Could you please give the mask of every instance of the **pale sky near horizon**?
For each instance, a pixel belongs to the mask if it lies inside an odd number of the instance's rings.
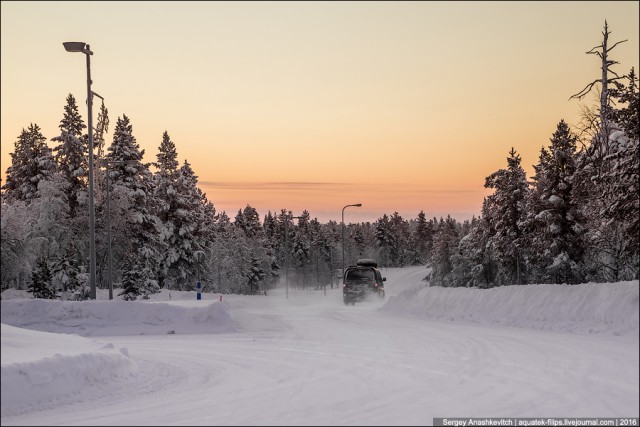
[[[218,211],[226,211],[231,218],[249,203],[263,214],[287,209],[298,215],[305,209],[322,222],[341,219],[342,206],[362,202],[362,208],[347,208],[345,222],[372,221],[397,211],[406,219],[415,218],[422,209],[429,217],[450,215],[463,220],[479,214],[483,197],[491,193],[483,188],[485,177],[504,166],[511,146],[517,149],[528,177],[561,118],[575,126],[582,105],[595,103],[595,94],[579,102],[568,98],[600,75],[598,57],[584,53],[601,42],[604,20],[608,20],[612,42],[628,39],[612,51],[616,72],[626,75],[632,66],[638,69],[639,1],[630,2],[205,2],[57,2],[1,1],[1,167],[3,182],[17,136],[31,123],[38,123],[48,141],[58,134],[67,94],[73,93],[86,124],[86,66],[83,54],[65,52],[62,42],[79,40],[91,45],[92,90],[104,97],[111,121],[106,143],[110,144],[117,118],[127,114],[147,162],[154,162],[165,129],[176,145],[179,162],[190,161],[201,186]],[[101,101],[95,98],[94,124]]]

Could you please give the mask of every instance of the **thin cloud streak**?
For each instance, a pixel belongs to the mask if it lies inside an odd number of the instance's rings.
[[[200,186],[212,189],[233,190],[281,191],[305,191],[309,190],[320,191],[332,191],[339,190],[348,191],[361,190],[374,191],[378,190],[383,192],[388,191],[427,194],[470,194],[484,191],[479,187],[474,189],[428,190],[415,185],[415,186],[403,184],[353,183],[315,182],[299,182],[293,181],[289,182],[285,181],[281,182],[264,182],[200,181]]]
[[[264,190],[268,191],[275,190],[326,190],[330,189],[333,190],[342,186],[349,186],[354,184],[346,183],[314,182],[231,182],[209,181],[203,181],[199,183],[203,187],[218,189],[231,190],[235,189],[240,190]]]

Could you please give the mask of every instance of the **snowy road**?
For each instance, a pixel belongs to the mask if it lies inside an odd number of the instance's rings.
[[[638,417],[638,337],[560,333],[517,328],[432,321],[383,313],[377,300],[350,307],[342,305],[340,291],[327,289],[327,293],[289,290],[289,300],[277,291],[266,297],[230,297],[227,301],[240,332],[216,335],[167,335],[99,337],[117,347],[125,347],[138,366],[136,375],[114,384],[96,384],[83,392],[82,402],[3,419],[3,424],[99,425],[429,425],[435,417]],[[397,294],[404,285],[417,286],[424,270],[410,268],[388,273],[387,298]]]

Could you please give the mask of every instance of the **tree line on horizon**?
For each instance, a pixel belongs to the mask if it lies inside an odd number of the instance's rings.
[[[231,219],[226,212],[218,212],[198,186],[197,176],[186,159],[180,166],[177,150],[167,131],[163,133],[155,163],[145,163],[128,116],[118,117],[110,146],[104,151],[109,112],[103,105],[95,131],[95,195],[97,287],[107,288],[109,243],[113,257],[113,281],[118,296],[126,300],[145,298],[161,289],[192,290],[199,279],[207,292],[254,294],[270,290],[287,271],[293,287],[313,288],[337,285],[343,250],[347,266],[359,258],[375,258],[382,267],[422,265],[431,267],[428,279],[435,286],[489,287],[518,284],[606,282],[639,279],[639,161],[638,87],[634,69],[620,77],[610,67],[618,62],[610,59],[609,52],[621,42],[608,46],[609,31],[605,22],[602,44],[587,52],[597,54],[602,62],[603,75],[573,97],[581,99],[600,83],[600,105],[583,108],[583,121],[574,131],[561,119],[547,146],[542,148],[532,177],[528,181],[515,148],[508,153],[507,166],[486,177],[485,186],[495,191],[484,199],[480,216],[462,223],[450,217],[428,219],[423,210],[409,220],[395,212],[371,222],[345,224],[343,249],[341,224],[334,221],[322,224],[306,211],[294,222],[291,211],[269,212],[262,218],[249,204]],[[73,94],[68,95],[53,148],[34,122],[19,134],[1,192],[1,288],[28,289],[37,298],[88,299],[88,137]],[[197,252],[204,253],[204,263],[196,263]]]

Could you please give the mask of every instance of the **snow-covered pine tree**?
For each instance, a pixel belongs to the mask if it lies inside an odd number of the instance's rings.
[[[177,152],[175,144],[171,139],[166,130],[165,130],[162,137],[162,141],[159,148],[157,156],[157,162],[155,163],[158,173],[161,173],[173,178],[177,172],[179,164],[177,157]]]
[[[379,249],[379,265],[386,267],[392,266],[395,244],[394,237],[390,228],[389,218],[385,213],[383,216],[376,221],[375,226],[376,245]]]
[[[263,232],[266,238],[274,245],[277,243],[274,239],[276,236],[277,231],[276,230],[277,225],[276,220],[270,209],[264,217],[263,226]]]
[[[96,151],[94,161],[98,161],[100,159],[104,156],[105,142],[104,134],[108,131],[109,121],[108,110],[103,102],[102,102],[95,125],[93,138],[94,140],[94,147]]]
[[[496,266],[492,256],[492,240],[493,232],[490,222],[484,214],[479,218],[473,218],[471,222],[469,231],[461,238],[456,252],[451,256],[452,270],[451,274],[452,280],[452,286],[460,286],[486,288],[493,286],[495,278]],[[486,209],[486,197],[483,203],[483,213]]]
[[[52,274],[50,269],[48,260],[44,257],[39,257],[36,266],[32,271],[28,292],[32,293],[34,298],[51,299],[55,299],[57,295],[57,291],[54,288],[52,282]]]
[[[562,119],[551,139],[551,144],[547,149],[542,148],[538,164],[534,166],[536,174],[532,179],[533,187],[527,198],[527,215],[521,226],[526,229],[526,238],[532,251],[530,267],[539,276],[531,279],[537,282],[580,283],[583,278],[581,274],[584,249],[582,243],[582,235],[585,230],[585,222],[579,209],[573,198],[573,182],[576,169],[576,137]]]
[[[252,295],[258,294],[260,290],[260,285],[264,280],[267,276],[265,271],[261,268],[261,259],[255,254],[251,256],[251,266],[247,276],[247,284],[249,291],[248,293]]]
[[[223,211],[215,215],[213,229],[216,237],[210,242],[206,254],[205,263],[210,273],[213,284],[212,289],[221,293],[228,293],[231,291],[227,279],[228,271],[231,267],[231,262],[230,249],[228,243],[234,227],[225,211]]]
[[[74,291],[80,284],[78,278],[79,270],[76,263],[77,253],[77,249],[74,241],[69,241],[66,247],[59,250],[57,256],[54,257],[51,270],[53,282],[58,289],[62,289],[63,292]]]
[[[391,266],[396,267],[404,267],[407,263],[407,254],[409,250],[409,240],[410,236],[407,222],[402,217],[398,212],[394,212],[389,219],[389,229],[393,239],[394,245],[391,246]]]
[[[125,271],[130,279],[140,277],[138,288],[138,293],[144,297],[159,291],[157,276],[165,246],[162,240],[160,231],[162,226],[159,219],[153,212],[157,210],[156,202],[153,196],[154,190],[151,173],[148,164],[142,164],[144,150],[140,150],[132,131],[128,116],[124,115],[117,120],[112,143],[108,150],[107,160],[120,162],[113,165],[110,174],[113,192],[129,199],[129,205],[127,211],[111,213],[115,216],[120,215],[126,218],[126,230],[119,230],[129,236],[130,248],[128,256],[134,258],[131,263],[124,264],[140,270],[134,273]]]
[[[88,139],[82,136],[82,131],[86,127],[78,111],[75,99],[71,93],[66,98],[67,103],[64,109],[64,114],[59,126],[61,132],[60,135],[50,139],[59,144],[53,148],[58,168],[65,178],[69,185],[67,189],[67,198],[70,208],[70,217],[75,217],[81,199],[86,198],[88,173]]]
[[[640,181],[640,132],[639,115],[640,107],[638,87],[634,69],[627,75],[629,85],[625,86],[616,82],[616,88],[611,91],[612,98],[616,100],[618,108],[610,110],[610,120],[612,124],[612,131],[609,137],[611,154],[605,159],[609,164],[602,178],[603,197],[606,201],[601,211],[602,216],[607,220],[618,223],[624,238],[620,245],[619,258],[620,270],[617,275],[619,279],[637,279],[639,274],[640,242]]]
[[[205,242],[207,219],[203,202],[203,195],[197,186],[197,177],[186,159],[178,171],[178,175],[175,187],[176,191],[175,208],[170,214],[168,219],[172,226],[173,232],[168,241],[169,250],[177,255],[177,259],[169,268],[169,275],[176,283],[178,289],[191,289],[195,284],[197,272],[193,254],[197,251],[204,251],[207,243]],[[201,274],[205,277],[207,276],[206,265],[202,265]]]
[[[10,154],[12,161],[6,172],[6,181],[2,187],[4,191],[3,195],[5,203],[11,203],[16,200],[22,200],[28,203],[37,196],[38,185],[41,181],[51,179],[56,170],[56,166],[52,151],[46,144],[46,138],[42,135],[39,125],[31,123],[28,129],[23,129],[16,142],[14,152]]]
[[[495,172],[486,178],[485,187],[495,189],[495,193],[487,197],[487,210],[491,224],[495,232],[493,240],[496,258],[499,264],[498,281],[500,285],[520,284],[524,283],[525,272],[524,270],[522,236],[520,223],[524,218],[526,212],[525,200],[528,190],[526,175],[521,165],[520,155],[512,148],[507,159],[507,168]]]
[[[280,253],[281,240],[278,231],[278,225],[275,217],[270,211],[264,217],[263,226],[263,233],[265,237],[265,245],[270,264],[268,269],[269,275],[267,279],[268,285],[270,286],[277,282],[280,272],[280,267],[278,254]]]
[[[1,212],[0,216],[1,220],[0,237],[0,290],[2,291],[11,287],[18,289],[22,288],[21,278],[26,277],[27,264],[26,255],[27,251],[23,236],[24,223],[20,214],[26,209],[23,202],[14,202],[11,206],[3,202],[0,204]]]
[[[128,301],[136,300],[138,296],[142,295],[142,289],[141,285],[146,279],[143,274],[141,266],[137,262],[138,258],[135,253],[131,255],[133,256],[125,257],[122,279],[122,291],[117,295],[122,297],[123,300]]]
[[[297,270],[302,271],[303,285],[305,286],[309,281],[311,254],[311,244],[313,238],[310,231],[310,215],[308,211],[304,210],[294,227],[294,234],[293,241],[291,245],[291,254],[294,260],[294,264]]]
[[[365,248],[365,242],[363,228],[361,224],[357,224],[354,226],[353,239],[358,256],[358,258],[364,258]]]
[[[178,200],[179,196],[176,188],[178,179],[178,168],[177,153],[175,145],[169,136],[167,131],[165,131],[157,154],[156,171],[154,174],[154,195],[157,202],[157,207],[156,214],[160,221],[161,225],[160,229],[161,235],[160,239],[164,241],[167,245],[167,250],[163,255],[158,274],[159,287],[170,287],[165,283],[165,279],[171,267],[180,257],[179,250],[174,244],[175,240],[174,234],[177,234],[175,221],[176,213],[178,209]]]
[[[432,255],[432,270],[430,276],[430,283],[434,286],[442,286],[447,287],[453,284],[451,273],[453,270],[452,257],[456,252],[459,242],[459,238],[456,221],[448,215],[446,221],[441,217],[434,237],[434,243]]]
[[[417,217],[415,230],[411,239],[412,243],[411,245],[416,251],[417,258],[415,263],[425,264],[429,261],[433,245],[433,232],[432,223],[426,219],[426,214],[422,211],[420,211]]]

